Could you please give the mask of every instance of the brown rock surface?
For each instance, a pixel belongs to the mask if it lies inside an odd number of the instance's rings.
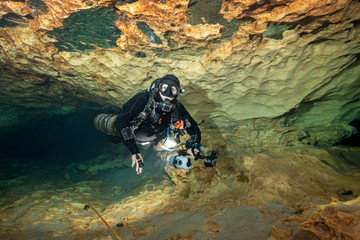
[[[300,215],[287,217],[278,221],[273,227],[271,237],[268,239],[355,239],[353,240],[359,239],[360,224],[359,209],[360,211],[359,198],[343,202],[334,202],[330,204],[320,205],[317,208],[310,211],[306,211]]]
[[[320,239],[332,239],[336,238],[343,239],[360,239],[360,210],[359,199],[356,203],[354,201],[353,206],[344,206],[349,208],[349,210],[335,207],[329,206],[315,214],[313,214],[300,225],[299,227],[311,233]]]
[[[164,3],[160,1],[151,1],[141,0],[134,3],[121,5],[116,7],[120,16],[118,21],[116,22],[116,26],[124,33],[117,42],[118,46],[122,49],[138,49],[140,44],[140,48],[161,48],[165,50],[168,50],[172,48],[169,44],[169,40],[172,39],[177,42],[177,49],[185,47],[199,48],[205,46],[208,42],[213,41],[221,37],[222,26],[218,24],[216,25],[203,24],[194,26],[187,24],[186,13],[188,6],[188,0],[177,1],[173,0],[169,0]],[[137,26],[139,22],[147,24],[157,37],[158,35],[162,43],[156,44],[150,42],[148,38]],[[164,34],[167,32],[172,33],[170,39],[165,39]]]

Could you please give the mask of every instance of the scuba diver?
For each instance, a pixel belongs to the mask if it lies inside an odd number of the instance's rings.
[[[178,168],[189,169],[191,165],[190,158],[188,162],[184,156],[187,155],[196,160],[203,147],[200,143],[201,141],[201,132],[196,121],[190,115],[183,105],[177,99],[178,95],[186,90],[181,88],[179,79],[173,75],[166,75],[161,78],[154,80],[148,89],[138,93],[124,104],[121,112],[117,114],[100,114],[95,117],[94,121],[95,127],[99,130],[108,134],[116,141],[124,144],[132,154],[132,167],[136,166],[136,170],[137,174],[141,174],[144,165],[142,156],[137,145],[141,145],[145,149],[153,145],[161,144],[160,146],[164,149],[170,151],[176,150],[181,145],[187,148],[180,150],[183,156],[174,156],[170,158],[169,163],[173,166]],[[185,143],[169,146],[167,145],[171,137],[180,143],[179,137],[185,134],[184,130],[188,133],[189,138]]]

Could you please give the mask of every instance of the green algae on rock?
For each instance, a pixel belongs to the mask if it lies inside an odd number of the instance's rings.
[[[40,0],[29,0],[28,3],[29,7],[36,10],[41,12],[43,13],[47,13],[49,9],[48,8],[48,7],[44,1]]]
[[[79,51],[94,50],[96,46],[104,48],[113,48],[117,47],[116,42],[117,38],[122,34],[120,30],[115,27],[114,23],[117,18],[117,15],[111,7],[101,7],[97,8],[84,10],[73,14],[64,21],[64,28],[57,28],[47,34],[57,39],[57,42],[52,43],[61,51],[67,51],[72,52]]]
[[[261,35],[265,38],[270,38],[274,39],[279,40],[283,39],[283,32],[285,32],[287,30],[291,30],[295,28],[297,24],[293,24],[289,25],[279,23],[271,22],[268,27],[267,30]]]
[[[10,27],[23,26],[21,25],[26,24],[26,22],[20,15],[13,13],[9,13],[7,14],[2,16],[2,18],[0,18],[0,26],[1,28]]]
[[[225,26],[225,29],[221,33],[222,36],[221,39],[228,39],[239,29],[238,25],[244,23],[245,21],[234,20],[230,21],[225,20],[220,13],[220,10],[222,6],[222,0],[211,1],[203,0],[190,0],[188,6],[188,10],[186,14],[187,23],[192,25],[203,24],[219,24]]]

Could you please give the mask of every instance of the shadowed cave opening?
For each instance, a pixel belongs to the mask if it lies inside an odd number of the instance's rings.
[[[43,179],[49,180],[49,186],[61,188],[71,187],[61,172],[67,172],[74,183],[84,182],[90,186],[99,182],[104,185],[104,192],[93,197],[114,201],[118,201],[128,196],[134,195],[143,184],[158,184],[163,180],[169,178],[164,170],[165,163],[161,161],[154,150],[143,150],[143,155],[146,160],[146,174],[137,175],[134,168],[130,168],[131,156],[128,150],[121,144],[113,145],[107,135],[96,130],[93,125],[93,119],[99,112],[104,112],[104,108],[100,107],[79,107],[76,111],[63,115],[56,115],[38,121],[35,125],[14,127],[11,131],[0,132],[0,178],[1,188],[4,194],[9,190],[26,188],[31,189],[30,185],[40,184]]]
[[[357,130],[357,133],[352,135],[348,138],[346,138],[341,141],[335,144],[337,145],[348,146],[359,147],[360,145],[360,119],[354,121],[349,124],[350,125],[354,126]]]

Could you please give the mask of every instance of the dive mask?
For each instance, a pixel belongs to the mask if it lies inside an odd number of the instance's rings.
[[[181,91],[180,87],[177,86],[172,84],[172,82],[161,82],[159,85],[159,90],[162,94],[162,95],[173,98],[177,97],[177,96],[180,92]]]

